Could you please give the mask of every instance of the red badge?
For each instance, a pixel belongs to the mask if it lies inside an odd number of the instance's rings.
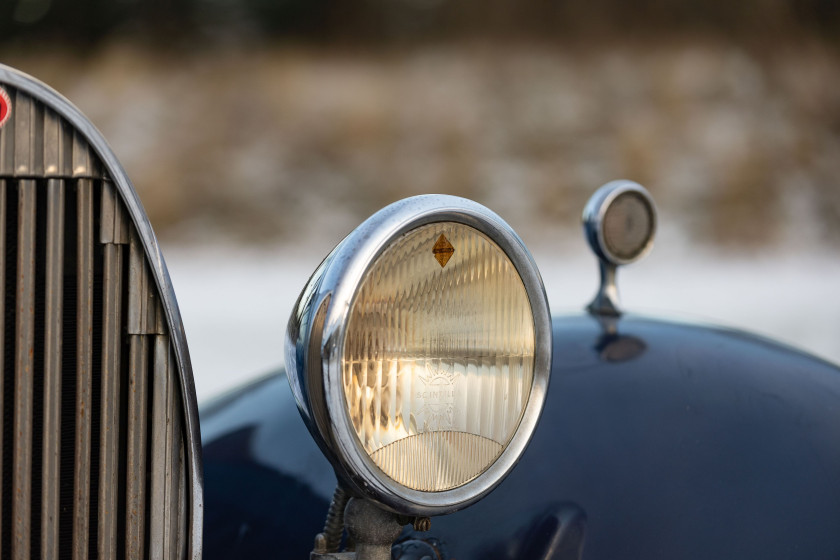
[[[2,128],[9,118],[11,114],[11,100],[9,96],[6,91],[2,88],[0,88],[0,128]]]

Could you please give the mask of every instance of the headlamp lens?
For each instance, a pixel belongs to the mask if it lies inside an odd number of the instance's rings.
[[[419,226],[393,242],[370,267],[350,308],[342,357],[342,376],[347,413],[363,449],[386,475],[408,488],[423,491],[443,491],[459,487],[480,475],[500,456],[517,429],[530,394],[534,372],[535,339],[534,318],[524,284],[509,258],[492,240],[474,228],[452,221]]]

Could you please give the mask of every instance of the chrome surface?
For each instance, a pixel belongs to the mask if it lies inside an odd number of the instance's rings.
[[[14,415],[14,458],[12,495],[13,535],[13,554],[14,558],[27,559],[30,555],[30,534],[32,454],[34,357],[35,239],[36,184],[33,180],[19,181],[17,287],[15,364]]]
[[[167,421],[165,437],[166,447],[166,465],[165,490],[166,506],[164,512],[165,523],[163,545],[163,557],[176,559],[181,557],[179,546],[180,511],[179,510],[181,479],[181,439],[179,435],[181,430],[180,413],[180,397],[170,374],[167,378]],[[169,363],[173,362],[170,356]]]
[[[61,423],[61,399],[63,312],[64,239],[65,181],[58,179],[49,179],[47,185],[47,221],[45,329],[43,460],[42,485],[41,542],[42,558],[57,558],[58,550],[60,487]]]
[[[181,431],[179,394],[173,382],[171,371],[173,364],[168,337],[164,335],[157,335],[154,342],[153,389],[152,458],[151,483],[152,507],[149,532],[149,555],[154,558],[180,558],[182,544],[179,540],[178,529],[180,525],[179,508],[182,471],[182,440],[178,435]]]
[[[167,271],[148,220],[127,177],[100,134],[66,99],[36,80],[0,64],[0,85],[12,100],[12,115],[0,129],[0,280],[6,291],[15,290],[14,303],[13,320],[0,321],[0,342],[12,343],[15,352],[0,352],[0,359],[14,376],[0,375],[0,407],[11,405],[14,426],[0,424],[5,449],[13,456],[1,462],[11,466],[14,492],[2,498],[11,504],[11,532],[3,534],[2,547],[14,558],[56,558],[71,551],[74,558],[155,557],[201,558],[203,499],[199,427],[192,373],[182,325]],[[152,408],[157,404],[166,410],[164,436],[158,443],[165,457],[164,500],[168,526],[159,552],[149,544],[146,520],[151,502],[147,479],[149,458],[159,451],[148,445],[153,431]],[[165,345],[167,379],[161,381],[166,392],[163,403],[151,400],[156,390],[151,353],[158,343]],[[73,493],[60,494],[70,486]]]
[[[98,553],[100,558],[114,558],[117,553],[118,494],[119,490],[120,426],[120,382],[122,375],[121,367],[122,291],[122,246],[115,244],[104,244],[104,279],[102,350],[100,441],[98,516]]]
[[[6,230],[5,226],[7,213],[6,202],[7,181],[0,178],[0,286],[4,295],[6,291]],[[0,348],[5,349],[6,335],[5,306],[5,297],[1,297],[0,302]],[[5,395],[6,388],[4,384],[5,372],[5,350],[0,352],[0,395]],[[4,399],[0,397],[0,435],[5,433],[4,420]],[[0,483],[0,505],[9,497],[3,495],[3,484]],[[8,475],[3,472],[3,461],[0,459],[0,482]],[[0,128],[0,164],[2,161],[3,136]],[[0,528],[3,524],[2,507],[0,507]]]
[[[101,207],[100,236],[100,243],[105,244],[115,244],[124,245],[129,243],[129,223],[119,199],[118,195],[115,193],[113,185],[108,181],[103,184]]]
[[[419,515],[437,515],[463,508],[489,493],[513,467],[524,450],[537,423],[548,386],[552,338],[549,308],[541,278],[532,257],[519,237],[498,215],[475,202],[447,195],[427,195],[405,199],[382,209],[363,223],[339,244],[315,272],[303,291],[289,322],[286,341],[286,361],[290,383],[305,422],[341,478],[355,495],[367,497],[394,511]],[[341,355],[349,310],[365,273],[394,239],[420,226],[438,222],[458,222],[479,230],[495,242],[510,259],[522,280],[532,307],[535,325],[536,347],[531,397],[523,413],[521,422],[507,447],[492,465],[470,482],[448,491],[426,492],[411,490],[387,477],[360,446],[345,407],[341,378]]]
[[[77,185],[77,254],[76,365],[76,411],[73,525],[73,560],[83,560],[88,557],[91,461],[92,403],[92,371],[93,351],[92,347],[93,299],[93,203],[92,180],[82,178]]]
[[[155,298],[147,266],[146,266],[141,242],[133,232],[130,236],[129,249],[129,277],[128,314],[127,327],[129,335],[144,335],[153,334],[156,330],[150,325],[149,316],[154,317],[155,309]]]
[[[593,300],[586,308],[592,313],[601,316],[616,317],[621,315],[620,300],[617,285],[617,267],[613,264],[600,259],[599,264],[599,285],[598,290]]]
[[[585,206],[582,217],[585,236],[591,248],[599,260],[599,287],[595,297],[587,308],[592,314],[613,317],[621,315],[620,300],[617,285],[617,272],[618,266],[632,263],[644,257],[652,248],[655,236],[657,223],[656,210],[652,198],[646,189],[637,183],[626,180],[617,180],[605,184],[594,193]],[[612,204],[622,195],[628,193],[634,193],[646,204],[650,219],[650,230],[643,244],[628,257],[623,257],[610,250],[610,246],[605,237],[605,217]]]
[[[130,396],[129,400],[127,428],[128,434],[127,439],[126,526],[126,555],[130,558],[140,558],[144,556],[145,544],[146,465],[147,450],[146,445],[147,435],[146,422],[148,394],[147,390],[148,352],[148,336],[130,336],[128,389]]]

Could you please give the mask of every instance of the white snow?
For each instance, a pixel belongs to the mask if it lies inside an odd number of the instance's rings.
[[[840,258],[823,252],[793,252],[755,255],[706,252],[660,238],[658,245],[647,259],[619,271],[619,284],[623,305],[628,311],[746,329],[804,349],[835,362],[840,362],[840,298],[836,297],[840,278]],[[279,247],[275,250],[249,249],[234,246],[189,248],[181,246],[163,247],[182,313],[192,357],[199,403],[282,365],[285,328],[291,309],[307,279],[331,247],[319,242],[313,247]],[[541,245],[534,252],[544,280],[553,314],[581,311],[595,293],[597,277],[595,261],[584,245],[571,240],[556,250]]]

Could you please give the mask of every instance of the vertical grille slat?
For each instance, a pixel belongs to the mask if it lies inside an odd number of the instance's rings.
[[[122,258],[122,246],[114,244],[104,244],[104,299],[102,345],[102,366],[101,381],[102,387],[100,437],[98,536],[98,553],[100,558],[112,558],[116,556],[117,548],[117,525],[119,516],[117,511],[119,484],[120,378],[122,373],[120,365],[121,336]]]
[[[148,393],[147,389],[148,353],[148,337],[139,335],[130,336],[129,365],[129,387],[127,443],[127,472],[126,531],[127,535],[126,552],[127,558],[143,558],[145,538],[146,474],[147,410]]]
[[[109,182],[103,182],[101,205],[100,233],[99,240],[101,244],[112,244],[116,242],[115,225],[119,204],[118,206],[117,196]]]
[[[79,178],[88,178],[101,175],[95,171],[94,158],[88,147],[87,143],[78,131],[75,131],[72,136],[72,148],[71,152],[72,162],[72,176]]]
[[[84,560],[88,557],[91,457],[91,430],[93,353],[92,349],[94,264],[93,259],[93,181],[89,179],[78,179],[77,184],[77,366],[76,376],[77,380],[76,432],[75,440],[73,560]]]
[[[0,479],[0,499],[0,559],[83,560],[90,558],[184,558],[187,548],[201,537],[187,534],[195,528],[195,489],[187,484],[196,471],[190,414],[182,407],[194,404],[194,395],[182,396],[180,337],[171,338],[157,280],[146,254],[157,249],[142,239],[125,201],[127,185],[119,170],[110,178],[100,157],[103,149],[96,136],[65,113],[66,107],[34,94],[23,84],[7,85],[5,67],[0,66],[0,85],[12,100],[10,117],[0,129],[0,287],[5,295],[0,300]]]
[[[126,217],[122,204],[112,185],[109,181],[104,181],[102,190],[100,236],[100,244],[117,244],[124,245],[130,243],[129,228],[129,222]],[[140,260],[134,262],[134,267],[138,271],[142,258],[142,249],[136,239],[135,258]]]
[[[30,554],[30,532],[32,472],[32,453],[34,350],[34,327],[36,199],[36,183],[32,180],[19,180],[17,296],[15,362],[14,459],[12,506],[13,512],[13,531],[12,554],[15,559],[28,559]]]
[[[58,549],[61,437],[61,397],[64,252],[64,225],[65,189],[64,180],[50,179],[47,183],[47,230],[46,263],[44,361],[44,403],[42,495],[41,526],[41,558],[45,560],[58,558]]]
[[[14,131],[15,135],[14,150],[14,172],[16,176],[24,177],[43,176],[43,168],[44,152],[42,148],[44,141],[44,130],[43,107],[23,92],[18,92],[15,98],[15,112]]]
[[[146,304],[145,331],[150,334],[166,334],[165,332],[159,333],[157,328],[158,324],[157,319],[157,313],[158,307],[157,296],[154,289],[149,289],[147,293],[148,297]],[[153,288],[153,282],[149,275],[147,275],[147,282],[149,282],[149,288]]]
[[[64,148],[67,143],[65,139],[66,128],[61,118],[54,112],[50,110],[46,110],[44,116],[44,144],[43,148],[44,170],[44,176],[52,178],[61,178],[64,174],[64,166],[65,152]]]
[[[166,480],[168,468],[167,461],[167,453],[169,446],[167,440],[169,388],[169,341],[167,336],[159,335],[154,338],[154,355],[152,387],[152,421],[151,466],[151,509],[149,535],[149,555],[154,558],[165,558],[164,549],[168,523],[165,512],[167,504]]]
[[[180,475],[180,439],[178,435],[180,431],[180,405],[177,392],[172,382],[172,378],[170,374],[167,378],[167,420],[165,437],[166,441],[166,470],[165,487],[166,501],[163,549],[163,558],[175,560],[180,556],[177,549],[177,533],[179,525],[178,516],[179,493],[178,486]],[[171,365],[173,361],[171,355],[168,360]]]
[[[46,186],[47,195],[46,218],[46,282],[44,290],[45,307],[44,360],[43,427],[41,527],[41,560],[57,560],[59,550],[60,481],[61,443],[62,370],[63,362],[62,348],[64,301],[64,274],[65,182],[63,178],[65,154],[68,147],[66,123],[53,111],[47,109],[44,113],[44,143],[43,147],[44,173],[48,178]]]
[[[185,451],[183,439],[179,436],[181,432],[177,432],[177,436],[179,440],[179,470],[177,479],[178,481],[178,507],[176,511],[178,515],[178,521],[176,534],[177,538],[176,558],[180,558],[185,557],[187,542],[185,537],[187,533],[186,524],[186,479],[186,472]]]
[[[150,291],[151,286],[145,261],[143,249],[139,239],[133,231],[130,237],[129,264],[128,320],[127,325],[128,333],[141,335],[149,334],[148,324],[148,308],[151,296]]]
[[[6,323],[5,319],[6,267],[6,197],[7,181],[0,178],[0,287],[3,295],[0,299],[0,440],[2,440],[4,432],[4,394],[5,362]],[[3,471],[5,461],[2,455],[4,447],[0,441],[0,482],[6,477]],[[0,542],[4,535],[2,530],[3,526],[3,507],[0,506]],[[0,483],[0,505],[5,498],[3,494],[3,488],[4,484]],[[0,160],[2,155],[2,129],[0,129]],[[0,546],[0,557],[4,548]]]

